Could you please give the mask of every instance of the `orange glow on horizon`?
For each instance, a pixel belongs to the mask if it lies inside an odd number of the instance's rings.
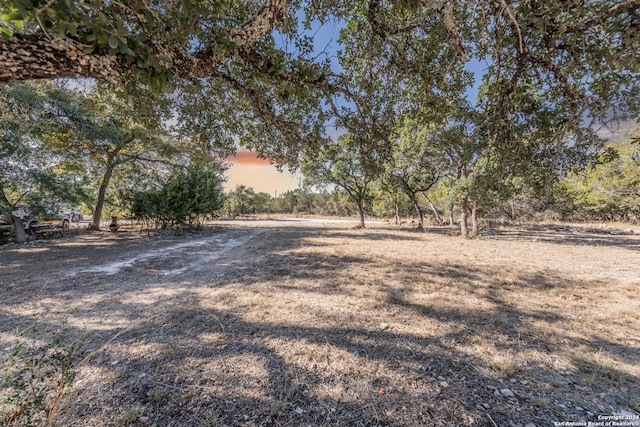
[[[298,188],[301,182],[301,175],[296,173],[292,174],[286,171],[280,172],[276,168],[268,159],[259,159],[256,152],[240,149],[235,156],[226,158],[225,161],[231,165],[225,174],[227,179],[224,185],[226,191],[231,191],[238,185],[242,184],[253,189],[257,192],[265,192],[271,195],[275,195]]]
[[[240,165],[251,165],[270,166],[271,162],[267,159],[263,159],[259,158],[257,152],[243,150],[239,150],[236,155],[228,158],[225,160],[233,164]]]

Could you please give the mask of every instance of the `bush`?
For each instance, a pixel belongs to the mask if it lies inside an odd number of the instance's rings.
[[[10,243],[14,241],[14,237],[15,235],[13,227],[8,227],[4,228],[0,228],[0,245]]]
[[[184,170],[180,170],[169,177],[159,188],[146,191],[133,192],[123,197],[134,220],[144,221],[148,226],[152,221],[164,229],[173,227],[177,225],[199,225],[204,218],[217,215],[223,204],[224,199],[220,174],[220,169],[216,167],[209,168],[192,166]]]

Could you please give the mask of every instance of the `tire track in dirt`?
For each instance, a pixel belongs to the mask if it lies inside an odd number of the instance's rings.
[[[148,251],[131,256],[126,259],[86,268],[74,269],[66,273],[66,277],[73,277],[85,273],[94,273],[111,276],[132,268],[138,269],[153,268],[162,270],[164,275],[177,275],[189,271],[194,271],[202,268],[231,250],[244,244],[268,230],[255,227],[255,229],[232,230],[192,241],[180,243]]]

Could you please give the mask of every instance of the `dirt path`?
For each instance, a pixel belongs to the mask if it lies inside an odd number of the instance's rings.
[[[85,268],[73,269],[66,273],[66,277],[73,277],[83,273],[97,273],[107,275],[117,274],[126,271],[128,276],[134,270],[143,271],[148,270],[161,271],[166,275],[175,275],[194,272],[200,269],[208,267],[211,262],[226,254],[229,250],[242,245],[259,234],[265,231],[265,229],[252,229],[240,233],[236,230],[235,232],[230,231],[213,236],[200,237],[186,242],[178,243],[139,253],[128,254],[118,257],[124,260],[110,262],[106,264]]]
[[[7,359],[18,339],[37,347],[54,341],[62,351],[81,344],[73,366],[78,375],[57,409],[57,424],[80,426],[306,425],[553,426],[555,422],[597,421],[599,416],[636,416],[640,410],[640,237],[599,235],[546,230],[499,229],[483,240],[465,240],[448,235],[447,228],[421,233],[382,227],[354,231],[349,223],[290,222],[217,228],[198,235],[161,239],[138,233],[96,233],[20,246],[1,247],[0,347]],[[56,381],[41,366],[34,371],[49,381]],[[4,387],[0,397],[16,392]],[[45,413],[33,409],[36,419]]]

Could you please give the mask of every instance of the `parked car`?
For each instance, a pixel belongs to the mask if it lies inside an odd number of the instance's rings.
[[[74,222],[78,222],[83,220],[83,215],[82,211],[78,208],[71,208],[66,214],[69,216],[71,221]]]
[[[39,223],[46,223],[50,224],[54,227],[59,228],[63,228],[64,230],[68,230],[70,225],[71,220],[71,216],[68,214],[60,213],[56,213],[51,210],[46,210],[41,222]]]
[[[56,228],[60,228],[64,230],[68,230],[70,226],[71,218],[68,214],[60,214],[56,213],[52,210],[45,210],[45,215],[39,215],[37,219],[32,218],[28,208],[26,205],[19,205],[14,207],[11,213],[0,216],[0,226],[9,227],[13,225],[11,215],[21,218],[27,234],[33,234],[44,226]]]

